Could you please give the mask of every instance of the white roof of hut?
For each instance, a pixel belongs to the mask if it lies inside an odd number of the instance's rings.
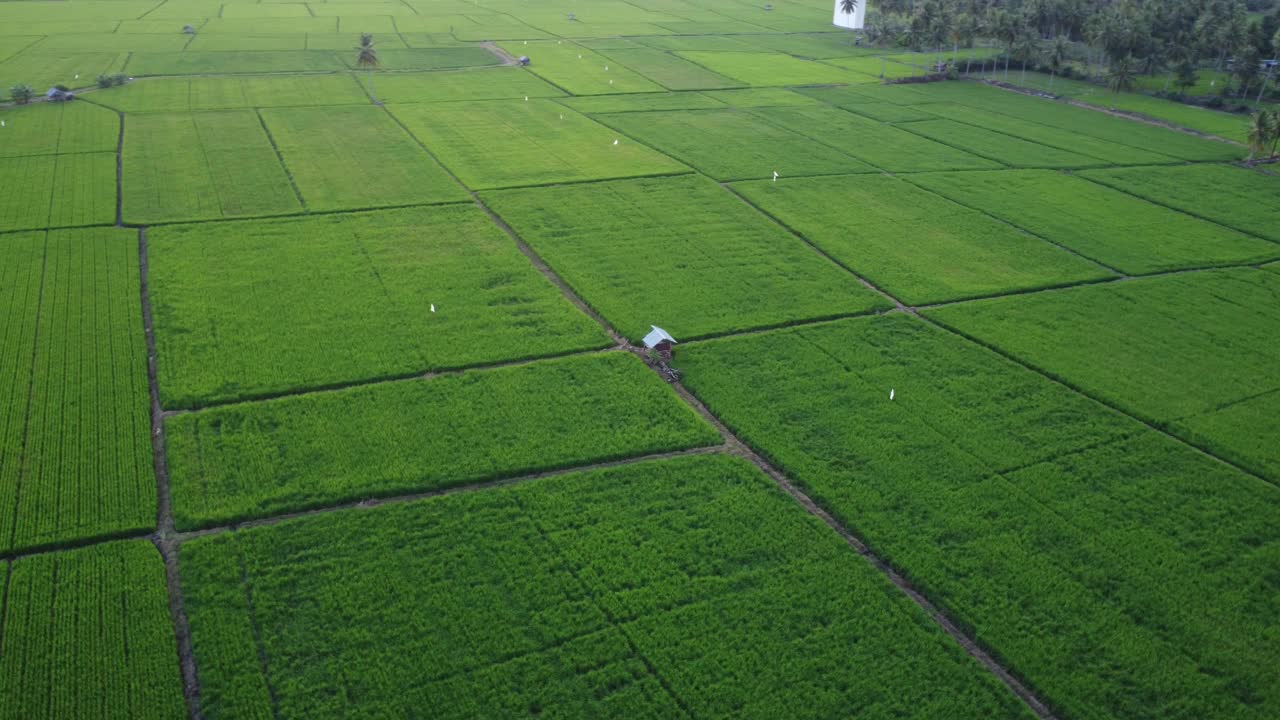
[[[651,349],[655,347],[664,340],[674,344],[678,342],[671,335],[661,328],[655,326],[651,326],[651,330],[643,339],[643,343],[646,347]]]

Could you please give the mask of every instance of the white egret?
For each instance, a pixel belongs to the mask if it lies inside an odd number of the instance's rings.
[[[433,314],[434,313],[436,312],[436,308],[434,304],[432,303],[430,306],[430,310]]]
[[[894,389],[891,388],[890,394],[889,395],[889,399],[892,400],[894,399],[895,393]]]

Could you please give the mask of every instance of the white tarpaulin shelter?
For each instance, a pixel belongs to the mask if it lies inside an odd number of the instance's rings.
[[[841,11],[841,6],[842,0],[834,0],[834,13],[833,24],[838,27],[849,29],[862,29],[864,24],[864,19],[867,0],[857,0],[855,8],[853,13],[847,14]]]
[[[651,326],[651,330],[643,339],[643,344],[648,348],[652,349],[664,341],[674,344],[677,342],[673,337],[664,330],[656,326]]]

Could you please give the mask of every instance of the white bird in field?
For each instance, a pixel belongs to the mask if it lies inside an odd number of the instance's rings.
[[[528,96],[524,96],[525,103],[526,101],[527,103],[529,99]]]
[[[579,61],[580,60],[582,59],[582,55],[580,53],[578,56]]]
[[[605,71],[608,71],[608,65],[605,65],[604,68]]]
[[[524,43],[522,44],[527,45],[527,40],[522,42]]]
[[[79,78],[79,74],[76,74],[74,78],[74,79],[78,80]]]
[[[0,127],[5,127],[5,121],[0,120]]]
[[[618,138],[613,141],[613,145],[616,146],[619,144]]]
[[[560,120],[563,120],[564,118],[563,114],[560,114],[559,117]]]
[[[613,85],[613,81],[614,80],[610,79],[609,84],[612,85]]]
[[[777,171],[773,171],[773,180],[775,183],[779,176],[779,174]]]
[[[436,311],[435,305],[431,303],[430,307],[430,311],[433,313],[437,312]]]
[[[889,395],[889,399],[893,401],[895,394],[894,389],[891,388],[890,394]]]

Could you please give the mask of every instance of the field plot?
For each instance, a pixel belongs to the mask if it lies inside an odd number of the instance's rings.
[[[1196,161],[1237,160],[1247,152],[1240,147],[1122,118],[1110,116],[1102,112],[973,83],[932,83],[920,86],[915,91],[926,97],[955,102],[1072,132],[1185,160]]]
[[[85,103],[57,104],[42,103],[4,109],[4,142],[0,144],[0,157],[97,152],[115,152],[118,142],[120,123],[117,115],[109,110]]]
[[[1202,718],[1266,718],[1280,708],[1269,584],[1258,580],[1280,549],[1280,490],[1194,452],[957,336],[899,313],[684,346],[679,361],[687,385],[743,439],[764,451],[788,473],[995,653],[1063,717]]]
[[[877,171],[869,165],[780,125],[771,123],[746,111],[725,108],[716,110],[633,113],[595,116],[601,121],[692,166],[718,180],[723,181],[771,177],[775,171],[786,177],[808,175],[826,175]]]
[[[860,78],[849,82],[873,82],[882,79],[892,80],[924,75],[927,71],[923,68],[886,59],[882,57],[859,56],[861,57],[847,57],[823,60],[826,64],[848,70],[850,76]]]
[[[0,196],[0,230],[41,229],[51,227],[65,227],[113,223],[115,219],[115,157],[113,153],[86,153],[78,154],[31,156],[0,158],[0,185],[6,189]]]
[[[376,75],[372,89],[380,101],[391,103],[419,103],[475,100],[532,98],[560,96],[565,94],[529,72],[505,68],[453,72],[405,73]],[[360,75],[359,80],[367,89],[370,83],[367,75]]]
[[[803,88],[798,91],[804,95],[851,112],[884,122],[909,122],[918,120],[935,119],[939,116],[933,113],[931,106],[904,106],[864,92],[855,86],[840,88]]]
[[[817,105],[816,101],[792,91],[780,88],[751,88],[736,90],[708,91],[701,94],[731,107],[743,108]]]
[[[192,52],[206,52],[217,51],[232,52],[255,51],[299,51],[308,49],[307,35],[302,33],[293,33],[277,35],[243,35],[236,33],[208,33],[195,36],[186,49]],[[349,38],[345,38],[347,48],[353,44]],[[252,8],[261,6],[244,4],[239,6]]]
[[[913,305],[1112,277],[1113,273],[990,217],[888,176],[849,176],[735,184],[734,190],[817,245],[835,259],[904,302]]]
[[[294,213],[302,209],[257,114],[247,109],[217,112],[131,115],[127,118],[123,156],[123,216],[130,223],[144,223]]]
[[[548,40],[524,44],[508,42],[502,43],[502,47],[515,56],[537,56],[537,61],[530,66],[530,70],[560,88],[577,95],[646,92],[662,92],[664,88],[639,74],[584,47],[570,42],[554,43]]]
[[[742,83],[718,74],[694,63],[667,52],[649,48],[605,50],[601,53],[610,59],[627,67],[670,90],[716,89],[740,86]]]
[[[577,111],[589,114],[670,110],[712,109],[725,107],[724,103],[706,95],[694,92],[677,92],[673,93],[650,93],[626,95],[605,95],[562,98],[558,102]]]
[[[1186,437],[1191,437],[1276,482],[1280,482],[1280,462],[1274,450],[1280,442],[1280,428],[1271,422],[1280,384],[1273,371],[1280,358],[1272,333],[1280,318],[1274,299],[1280,290],[1280,275],[1250,269],[1173,276],[974,303],[929,311],[929,316],[1010,353],[1090,393]]]
[[[249,73],[338,71],[348,69],[336,53],[329,51],[264,51],[246,50],[234,52],[205,52],[137,53],[131,54],[127,67],[129,74],[138,76],[159,75],[191,75]]]
[[[461,47],[459,48],[440,48],[380,49],[378,55],[382,68],[389,70],[431,70],[486,66],[500,64],[501,60],[495,55],[481,48],[475,47]],[[355,68],[355,52],[350,52],[339,55],[350,68]]]
[[[903,124],[905,130],[1001,163],[1010,167],[1067,168],[1078,168],[1111,164],[1099,159],[1025,140],[988,129],[946,119],[935,119]]]
[[[1085,180],[1045,170],[912,175],[910,181],[971,207],[993,215],[1091,259],[1127,273],[1138,274],[1190,267],[1199,267],[1273,259],[1280,255],[1280,246],[1148,202]]]
[[[156,487],[152,467],[145,351],[138,300],[139,277],[136,232],[110,228],[7,235],[0,244],[0,299],[3,303],[3,356],[0,361],[0,406],[5,408],[0,426],[3,455],[0,462],[0,552],[55,545],[76,540],[105,537],[154,527]]]
[[[466,185],[473,189],[546,184],[558,182],[678,173],[687,168],[656,151],[625,138],[615,145],[618,133],[553,101],[536,99],[440,104],[399,105],[390,110]]]
[[[420,380],[401,381],[212,409],[167,419],[166,430],[175,515],[179,527],[190,528],[367,498],[438,489],[462,484],[718,443],[718,435],[639,360],[628,353],[614,352]]]
[[[149,234],[151,300],[157,319],[156,335],[164,406],[185,407],[378,378],[403,377],[432,370],[544,356],[606,346],[610,340],[595,323],[572,307],[483,213],[469,204],[264,222],[187,225],[152,229]]]
[[[661,325],[680,339],[884,308],[888,304],[780,228],[702,177],[654,179],[485,193],[484,198],[578,294],[625,336],[639,340],[653,324]]]
[[[752,86],[780,86],[858,82],[862,77],[828,65],[789,56],[769,53],[684,51],[675,54],[712,71]]]
[[[158,551],[147,541],[109,543],[72,551],[16,559],[0,569],[8,580],[0,588],[6,591],[0,624],[6,631],[0,640],[0,696],[5,698],[2,717],[27,720],[87,720],[91,718],[134,718],[142,720],[166,720],[186,716],[173,627],[169,617],[164,571]]]
[[[128,113],[153,112],[177,112],[288,106],[305,106],[367,104],[370,99],[355,79],[345,74],[277,77],[263,76],[185,78],[154,78],[136,82],[94,96],[95,101]]]
[[[1223,165],[1194,165],[1179,167],[1157,168],[1131,168],[1084,172],[1082,176],[1106,185],[1166,206],[1280,243],[1280,208],[1275,201],[1280,195],[1280,177]]]
[[[457,717],[775,717],[816,718],[858,707],[861,713],[899,717],[1023,718],[1018,704],[872,569],[743,460],[711,455],[550,478],[486,493],[463,494],[371,510],[355,510],[195,541],[182,547],[182,566],[197,657],[205,668],[202,698],[210,716],[256,716],[270,706],[269,682],[283,716],[331,716],[377,712],[400,715],[426,705],[451,707]],[[254,618],[271,663],[265,678],[252,650]],[[376,682],[379,694],[361,691]],[[253,619],[246,598],[252,587]]]
[[[845,111],[829,107],[814,106],[810,107],[775,107],[758,109],[753,112],[777,125],[805,135],[817,143],[825,143],[875,167],[894,172],[999,168],[996,162]]]
[[[32,52],[42,53],[53,52],[121,52],[144,51],[182,51],[190,40],[187,36],[172,32],[166,35],[131,35],[112,33],[85,33],[50,35],[31,49]],[[92,81],[91,76],[84,79]]]
[[[313,210],[355,209],[465,200],[468,194],[381,108],[345,106],[325,108],[279,108],[262,110],[260,114],[308,208]]]
[[[1085,134],[1023,120],[1007,115],[957,103],[931,103],[913,108],[904,108],[903,112],[922,112],[1032,141],[1039,144],[1086,155],[1111,164],[1149,164],[1178,162],[1175,158],[1163,154],[1104,140]],[[863,112],[856,107],[850,108],[857,112]]]
[[[0,100],[7,100],[10,88],[21,83],[27,84],[40,92],[56,84],[63,84],[74,89],[91,86],[98,74],[117,72],[128,56],[124,53],[108,52],[73,52],[69,51],[41,52],[31,50],[16,55],[0,64]]]

